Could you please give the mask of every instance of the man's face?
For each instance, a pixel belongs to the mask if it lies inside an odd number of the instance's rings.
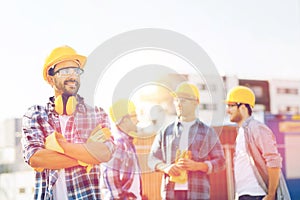
[[[55,68],[54,71],[54,76],[50,77],[52,81],[50,83],[55,90],[56,94],[62,94],[62,93],[70,95],[76,95],[79,89],[80,85],[80,75],[82,71],[79,67],[78,63],[74,61],[63,61],[65,62],[58,63]]]
[[[194,98],[189,97],[182,95],[177,95],[179,96],[175,97],[173,101],[174,103],[177,115],[178,116],[188,117],[191,116],[195,116],[195,111],[198,105],[198,100]]]
[[[137,127],[138,121],[136,113],[132,113],[132,114],[126,116],[125,118],[127,118],[126,123],[126,125],[128,129],[129,130],[133,132],[136,132],[137,131]]]
[[[119,128],[124,132],[129,135],[133,137],[136,137],[137,131],[137,127],[138,121],[136,113],[132,113],[123,117],[118,125]]]
[[[232,122],[238,123],[242,121],[242,116],[240,112],[239,107],[237,103],[228,103],[227,106],[227,110],[226,110],[229,115],[231,123]]]

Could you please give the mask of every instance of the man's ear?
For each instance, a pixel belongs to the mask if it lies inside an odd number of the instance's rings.
[[[193,104],[198,106],[200,103],[197,101],[192,101]]]
[[[245,104],[243,104],[239,106],[239,110],[240,108],[243,113],[248,113],[248,110]]]
[[[124,116],[122,119],[122,122],[127,122],[128,121],[128,117]]]
[[[48,76],[47,79],[48,83],[52,86],[54,85],[54,77],[52,76]]]

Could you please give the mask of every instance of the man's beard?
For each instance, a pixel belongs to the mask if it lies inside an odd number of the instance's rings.
[[[63,89],[63,93],[69,95],[76,95],[79,89],[80,85],[80,83],[78,81],[74,80],[67,80],[65,81],[64,82]],[[75,86],[72,86],[68,85],[68,82],[74,82],[75,84]],[[71,86],[71,90],[70,88]],[[75,87],[77,88],[74,88]]]
[[[237,123],[241,121],[242,119],[241,115],[239,113],[237,114],[232,118],[231,117],[231,122],[236,122]]]

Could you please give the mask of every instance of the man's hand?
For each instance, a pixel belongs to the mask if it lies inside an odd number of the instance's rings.
[[[263,199],[264,200],[275,200],[276,199],[276,195],[275,194],[273,195],[268,195],[270,194],[266,195]]]
[[[64,153],[64,149],[61,147],[60,142],[65,142],[66,140],[63,136],[63,135],[55,131],[53,133],[46,137],[45,146],[46,149],[52,150],[60,153]]]
[[[203,162],[197,162],[193,160],[186,158],[181,158],[177,161],[176,165],[181,168],[188,171],[200,171],[207,172],[208,168],[207,164]]]
[[[111,135],[111,133],[110,129],[109,129],[105,127],[103,129],[99,124],[92,132],[90,136],[87,141],[88,142],[104,142],[110,139]]]
[[[180,175],[180,171],[179,167],[178,167],[174,164],[173,164],[160,163],[156,165],[156,169],[167,174],[171,176],[176,176]]]
[[[170,176],[179,176],[182,169],[175,164],[172,164],[168,166],[169,167],[164,168],[163,172],[169,175]]]

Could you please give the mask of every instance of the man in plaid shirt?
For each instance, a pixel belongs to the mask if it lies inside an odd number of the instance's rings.
[[[43,72],[44,78],[53,88],[55,96],[50,98],[49,101],[45,107],[37,105],[30,107],[23,117],[22,147],[24,160],[36,171],[35,176],[35,184],[34,199],[92,199],[96,200],[101,199],[99,177],[100,179],[100,163],[108,161],[110,159],[114,146],[109,136],[105,136],[104,132],[104,128],[110,128],[108,117],[102,108],[94,108],[84,103],[84,99],[77,94],[80,84],[80,76],[86,61],[86,57],[77,54],[74,49],[68,46],[63,46],[54,49],[46,59]]]
[[[121,99],[113,103],[110,109],[110,114],[111,118],[115,123],[117,128],[117,132],[113,134],[116,146],[115,151],[110,161],[106,163],[101,164],[102,169],[101,178],[101,187],[102,199],[107,200],[115,199],[130,200],[142,200],[141,170],[140,169],[139,162],[133,142],[137,129],[136,123],[138,123],[135,106],[132,102],[125,99]]]
[[[151,169],[163,172],[163,176],[161,190],[162,199],[177,200],[201,200],[206,200],[210,199],[210,186],[208,174],[213,172],[217,172],[225,168],[225,160],[223,150],[218,137],[214,130],[203,123],[197,118],[195,112],[199,103],[199,93],[198,89],[195,85],[188,83],[181,83],[173,94],[174,96],[174,103],[176,110],[177,118],[174,122],[163,129],[157,134],[152,145],[148,160],[148,164]]]

